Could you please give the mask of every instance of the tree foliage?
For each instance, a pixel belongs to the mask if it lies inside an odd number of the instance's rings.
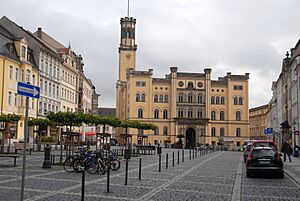
[[[4,114],[0,115],[0,122],[16,122],[20,120],[22,118],[18,115],[12,114]]]
[[[45,126],[49,125],[53,125],[53,122],[48,119],[36,118],[32,119],[31,118],[28,122],[28,125],[31,126],[36,126],[45,125]]]

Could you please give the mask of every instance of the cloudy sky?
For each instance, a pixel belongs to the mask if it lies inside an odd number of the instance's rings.
[[[179,71],[192,72],[203,72],[204,67],[213,67],[212,75],[215,79],[220,76],[224,76],[227,72],[238,74],[250,73],[250,108],[267,103],[271,97],[271,82],[277,79],[281,69],[282,60],[287,50],[294,47],[300,37],[300,26],[298,25],[300,0],[253,0],[249,1],[243,0],[130,0],[130,16],[137,18],[136,42],[138,46],[137,59],[137,69],[142,71],[153,67],[155,77],[162,77],[169,72],[169,66],[179,66]],[[92,80],[101,96],[100,101],[100,107],[115,107],[115,85],[118,75],[118,52],[120,29],[119,19],[127,15],[127,0],[8,0],[2,0],[0,8],[0,16],[5,15],[21,26],[33,32],[39,27],[66,46],[71,42],[71,46],[77,54],[84,56],[85,72]]]

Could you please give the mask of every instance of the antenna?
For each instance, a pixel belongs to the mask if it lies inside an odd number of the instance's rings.
[[[129,17],[129,2],[131,1],[128,0],[128,4],[127,13],[128,19]]]

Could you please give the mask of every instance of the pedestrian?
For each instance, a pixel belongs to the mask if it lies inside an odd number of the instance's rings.
[[[287,155],[290,162],[291,162],[291,158],[290,156],[292,153],[293,152],[291,146],[288,142],[289,141],[285,141],[282,146],[282,151],[284,154],[284,162],[286,162],[286,155]]]

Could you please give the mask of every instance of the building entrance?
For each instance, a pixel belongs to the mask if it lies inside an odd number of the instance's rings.
[[[188,128],[186,132],[186,148],[192,148],[196,146],[196,134],[195,129],[191,128]]]

